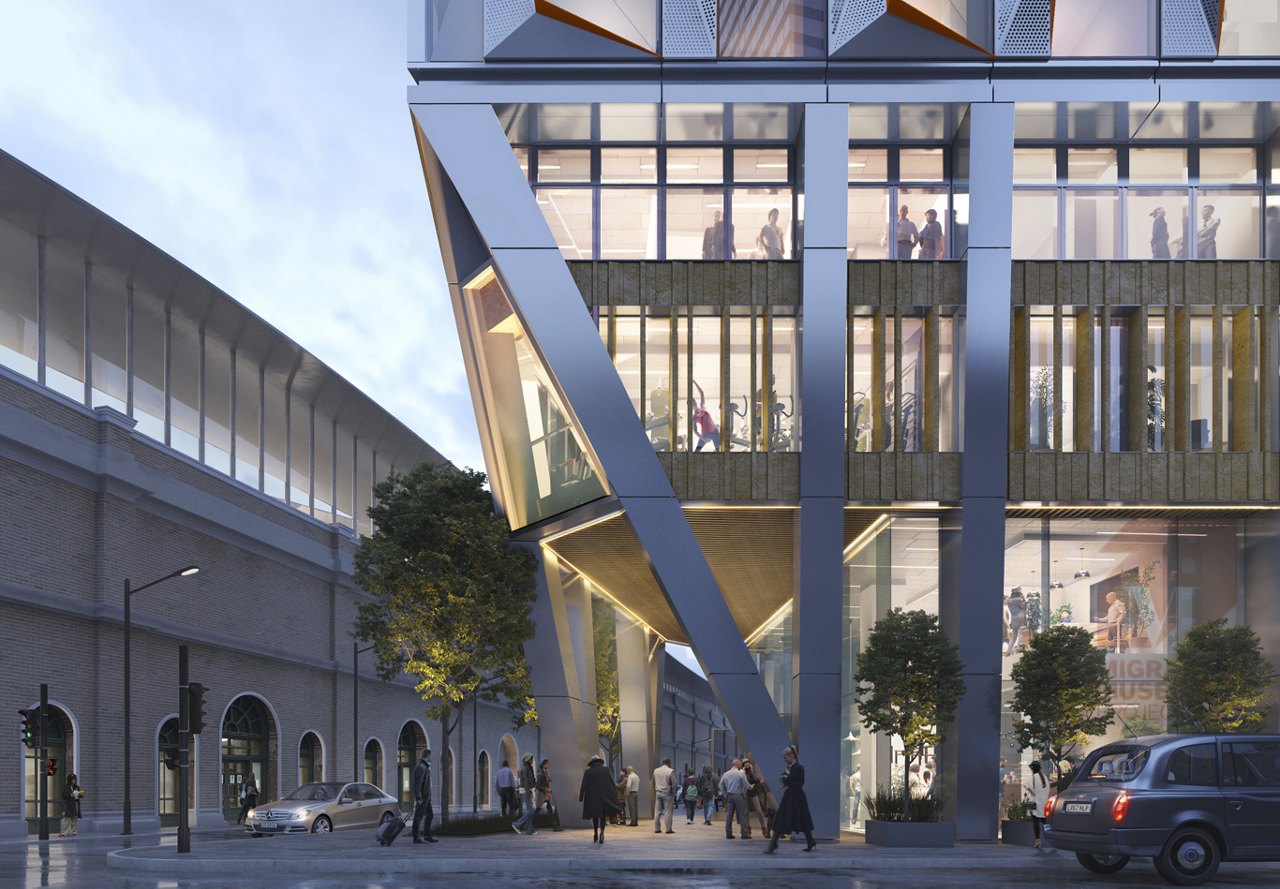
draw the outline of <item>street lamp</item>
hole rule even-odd
[[[358,716],[358,690],[359,686],[358,665],[358,656],[362,653],[369,651],[374,648],[372,644],[363,648],[358,647],[358,643],[353,640],[353,719],[354,757],[353,761],[354,781],[359,783],[362,778],[361,772],[362,752],[359,739]]]
[[[199,572],[199,566],[189,565],[134,589],[127,577],[124,581],[124,649],[123,704],[124,738],[123,749],[124,763],[123,778],[124,782],[122,835],[131,835],[131,798],[130,794],[131,774],[131,706],[130,687],[131,665],[131,595],[176,577],[193,575]]]

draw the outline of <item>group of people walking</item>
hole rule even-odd
[[[742,839],[751,839],[751,817],[757,818],[763,837],[769,840],[765,853],[775,852],[782,836],[804,834],[807,852],[816,846],[812,836],[813,824],[804,790],[804,770],[794,746],[789,746],[782,754],[785,767],[780,779],[783,790],[781,802],[776,801],[769,785],[750,755],[733,760],[732,766],[717,779],[709,764],[699,776],[688,768],[682,779],[667,758],[653,771],[654,809],[654,833],[672,835],[676,807],[683,804],[688,824],[693,824],[698,806],[702,808],[705,824],[711,824],[718,793],[725,800],[726,839],[735,839],[733,824],[736,817]],[[606,826],[618,816],[629,816],[626,826],[638,826],[639,775],[633,766],[625,767],[616,779],[601,757],[595,756],[589,762],[581,783],[579,798],[583,805],[583,819],[592,821],[594,843],[603,844]]]

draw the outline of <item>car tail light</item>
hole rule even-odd
[[[1057,796],[1057,793],[1052,793],[1048,798],[1043,813],[1043,817],[1047,819],[1051,817]]]
[[[1126,816],[1130,798],[1127,792],[1121,791],[1113,802],[1112,811],[1113,821],[1118,824],[1123,822]]]

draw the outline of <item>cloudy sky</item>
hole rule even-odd
[[[198,3],[131,0],[0,0],[0,147],[96,206],[176,258],[295,340],[385,407],[456,464],[484,468],[405,96],[406,17],[404,0],[202,0]]]

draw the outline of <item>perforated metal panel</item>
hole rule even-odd
[[[887,12],[887,0],[832,0],[829,9],[829,52],[833,53]]]
[[[662,24],[663,32],[662,55],[668,58],[713,58],[716,54],[716,0],[663,0],[663,11]]]
[[[1051,45],[1051,0],[997,0],[996,15],[996,52],[1002,56],[1030,56],[1045,57],[1050,55]]]
[[[1218,37],[1217,32],[1220,13],[1220,0],[1163,0],[1161,7],[1161,54],[1165,56],[1181,56],[1216,57]]]
[[[522,24],[535,14],[535,0],[484,0],[484,51],[487,56]]]

